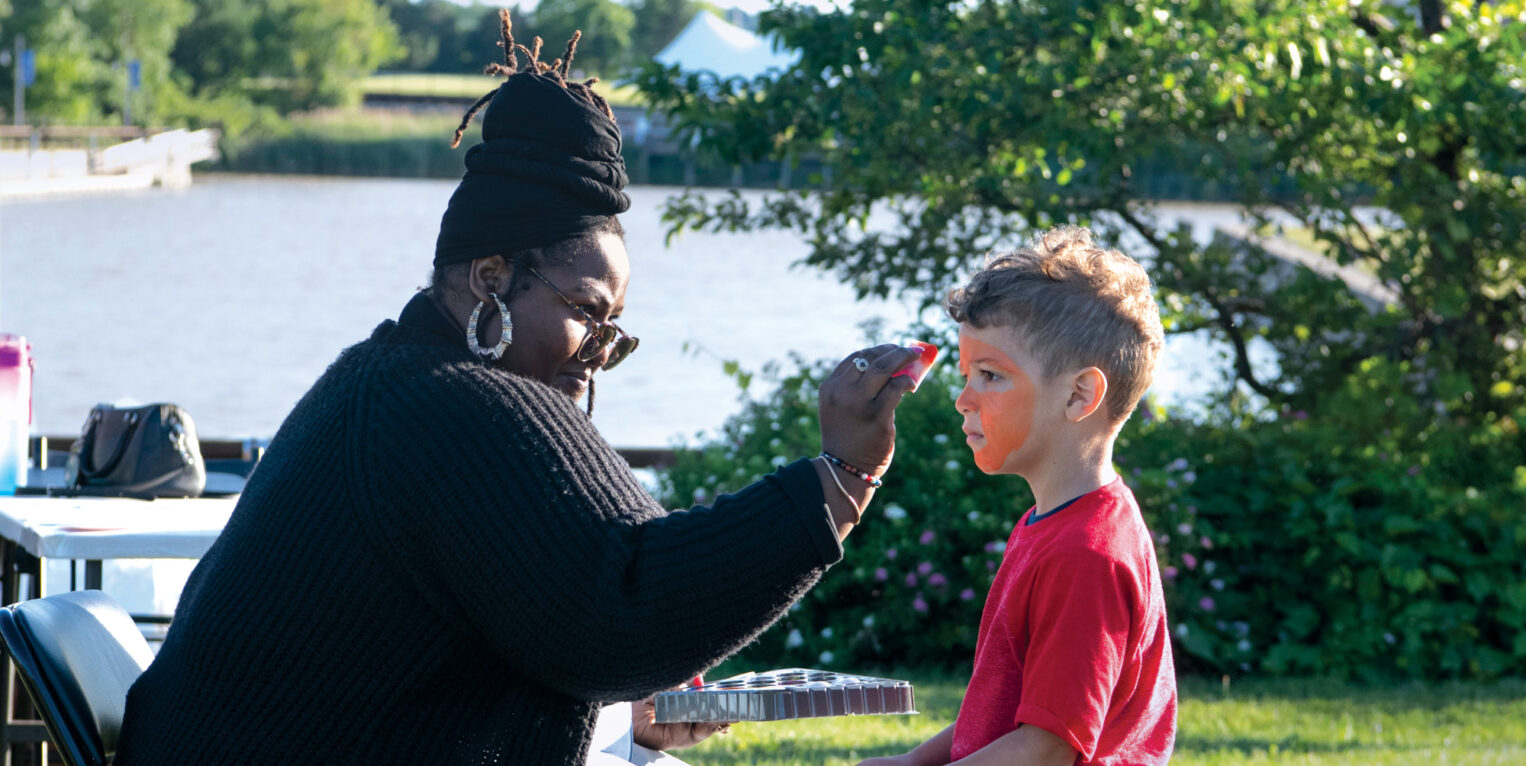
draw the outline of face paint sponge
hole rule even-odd
[[[939,356],[939,348],[932,344],[921,341],[910,341],[905,347],[920,349],[921,355],[893,374],[891,377],[910,376],[917,386],[924,379],[936,362]]]

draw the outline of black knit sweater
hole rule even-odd
[[[250,480],[224,532],[190,577],[162,651],[130,692],[116,766],[196,764],[581,764],[600,702],[632,699],[676,685],[737,649],[780,616],[842,554],[813,467],[801,460],[710,506],[668,513],[658,506],[570,398],[536,381],[506,373],[473,359],[456,331],[421,294],[393,321],[343,353],[288,416]]]

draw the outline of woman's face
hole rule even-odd
[[[517,276],[514,293],[507,302],[513,324],[513,341],[499,362],[506,370],[544,382],[576,400],[585,394],[593,375],[610,358],[610,346],[589,360],[578,360],[577,353],[590,328],[585,319],[545,283],[528,273]],[[571,258],[548,258],[546,267],[535,269],[583,311],[598,321],[618,320],[623,311],[630,270],[626,249],[620,237],[610,232],[558,246],[572,248]]]

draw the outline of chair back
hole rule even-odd
[[[106,766],[116,751],[129,688],[153,659],[152,652],[128,613],[115,601],[100,591],[75,591],[24,602],[0,609],[0,636],[57,749],[69,766]]]

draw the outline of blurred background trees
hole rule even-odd
[[[1209,401],[1173,411],[1151,404],[1126,429],[1119,452],[1158,538],[1184,668],[1376,676],[1496,676],[1526,671],[1526,326],[1526,15],[1523,3],[1191,0],[956,2],[857,0],[848,10],[774,9],[760,23],[802,53],[798,65],[778,77],[727,81],[648,64],[635,79],[648,100],[718,164],[819,159],[818,190],[774,193],[763,199],[690,193],[668,203],[673,230],[793,230],[812,243],[808,264],[832,271],[866,295],[911,295],[933,304],[988,251],[1013,247],[1027,235],[1065,221],[1086,224],[1146,263],[1156,282],[1168,332],[1206,334],[1226,349],[1225,383]],[[939,626],[973,621],[979,610],[960,594],[989,582],[981,551],[1006,539],[989,514],[1015,515],[1026,501],[1020,481],[997,493],[947,441],[959,432],[949,402],[934,402],[943,419],[909,419],[885,501],[928,545],[875,536],[876,518],[847,552],[851,584],[828,579],[760,650],[804,662],[850,635],[859,662],[939,652],[919,635],[964,642]],[[673,503],[729,475],[723,465],[792,453],[775,445],[810,438],[809,408],[776,391],[670,478]],[[1165,224],[1153,195],[1171,175],[1245,211],[1217,228]],[[1297,243],[1314,258],[1303,262],[1272,256],[1262,238]],[[785,391],[811,392],[812,367],[778,371]],[[951,548],[935,541],[973,535]]]

